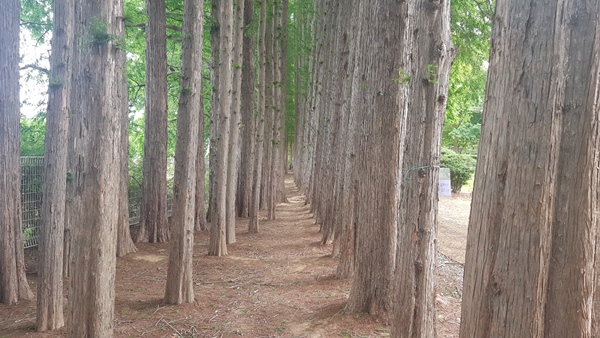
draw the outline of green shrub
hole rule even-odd
[[[450,168],[451,178],[451,187],[453,192],[460,192],[461,189],[475,172],[475,160],[471,155],[458,153],[448,148],[442,147],[440,166],[446,168]]]

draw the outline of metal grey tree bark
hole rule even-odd
[[[487,89],[467,245],[460,337],[593,337],[598,335],[598,230],[599,156],[600,142],[598,109],[600,88],[600,1],[561,1],[553,0],[541,4],[533,1],[499,1],[496,5]]]
[[[136,242],[166,242],[169,238],[169,234],[167,214],[167,186],[166,182],[167,162],[167,80],[166,43],[166,12],[164,0],[146,0],[146,11],[148,18],[146,30],[146,94],[144,142],[143,177],[141,194],[142,198],[139,230],[136,236]]]
[[[193,268],[194,227],[195,215],[196,166],[198,139],[197,140],[202,100],[202,56],[204,0],[185,0],[184,5],[183,37],[182,48],[181,89],[177,119],[177,137],[175,159],[175,166],[173,212],[171,219],[171,241],[169,247],[169,262],[164,302],[172,304],[190,303],[194,301]]]
[[[43,191],[39,254],[39,276],[37,294],[37,308],[36,325],[38,331],[54,330],[64,326],[63,303],[63,256],[65,213],[67,169],[67,147],[71,82],[71,72],[74,14],[74,1],[70,0],[54,1],[53,8],[53,30],[50,63],[50,80],[58,85],[49,86],[45,138]]]
[[[0,267],[0,302],[6,304],[14,304],[23,299],[32,299],[33,295],[27,283],[25,272],[22,236],[22,227],[21,202],[19,197],[21,181],[19,148],[20,132],[19,58],[19,28],[20,2],[16,0],[7,0],[0,2],[0,12],[4,16],[0,23],[0,77],[0,140],[0,204],[2,208],[0,214]]]
[[[76,6],[74,44],[73,69],[73,98],[71,108],[79,114],[75,141],[82,150],[77,159],[80,165],[73,173],[75,189],[81,202],[81,208],[77,209],[80,221],[72,225],[71,281],[69,291],[69,309],[67,319],[67,337],[112,337],[114,322],[114,309],[117,230],[119,195],[120,173],[120,126],[121,112],[117,107],[121,102],[114,97],[122,78],[116,51],[121,49],[118,28],[123,18],[117,15],[122,5],[121,0],[101,0],[92,2],[82,1]]]

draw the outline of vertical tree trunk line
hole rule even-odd
[[[241,123],[241,108],[242,74],[243,50],[244,18],[244,10],[245,0],[235,0],[234,9],[233,48],[233,66],[231,119],[230,122],[231,136],[229,142],[229,148],[227,182],[227,214],[226,219],[227,243],[236,243],[235,223],[236,219],[236,200],[238,173],[238,156],[240,148],[239,144]]]
[[[254,2],[250,0],[245,0],[244,11],[243,42],[243,50],[241,90],[242,105],[240,111],[242,120],[241,123],[242,127],[240,168],[243,169],[238,179],[238,185],[236,202],[237,204],[237,213],[239,217],[249,217],[250,202],[252,194],[252,185],[254,177],[254,164],[256,153],[256,135],[257,122],[254,115],[256,102],[255,95],[255,66],[254,25]]]
[[[128,85],[126,67],[127,58],[125,50],[119,49],[114,52],[117,54],[118,69],[123,69],[123,73],[118,84],[115,88],[116,105],[115,109],[121,112],[120,119],[121,134],[120,153],[121,158],[120,177],[119,216],[117,235],[117,256],[121,257],[129,253],[138,251],[132,239],[130,228],[128,187],[129,189],[129,104]],[[118,21],[116,29],[118,36],[125,37],[125,21]],[[124,4],[115,8],[117,17],[124,17]]]
[[[348,310],[385,316],[391,309],[390,294],[394,245],[393,235],[396,227],[397,189],[400,182],[398,166],[401,154],[401,134],[405,126],[406,111],[399,96],[399,86],[394,80],[397,75],[402,48],[405,43],[403,25],[406,19],[406,12],[403,8],[404,4],[388,0],[374,0],[360,3],[357,48],[363,52],[356,55],[353,77],[352,98],[351,108],[357,111],[356,115],[357,120],[355,172],[357,200],[356,210],[354,214],[356,227],[355,234],[356,256],[353,283],[347,305]],[[377,25],[372,25],[377,20]]]
[[[211,25],[210,34],[211,56],[211,82],[212,86],[211,101],[211,116],[209,154],[209,196],[207,216],[207,221],[212,224],[213,222],[213,216],[217,208],[216,193],[216,170],[217,143],[218,135],[220,99],[219,94],[219,69],[220,59],[219,55],[220,51],[220,0],[211,1]]]
[[[280,54],[279,50],[280,42],[279,38],[280,32],[280,9],[281,5],[280,1],[273,1],[272,20],[272,37],[271,62],[270,67],[272,79],[270,83],[272,87],[272,96],[271,100],[272,112],[272,119],[270,120],[271,138],[269,145],[269,176],[266,182],[268,194],[267,201],[268,219],[272,220],[275,219],[275,214],[278,186],[277,182],[280,158],[281,158],[279,151],[281,134],[280,128],[281,112],[281,99],[280,94],[281,90],[279,60]]]
[[[0,67],[0,82],[2,86],[0,93],[0,155],[2,159],[0,163],[0,204],[4,210],[0,213],[0,230],[2,234],[0,241],[0,302],[9,305],[25,300],[33,299],[33,295],[27,283],[25,272],[22,232],[21,200],[14,196],[20,196],[21,177],[19,152],[20,126],[19,63],[19,43],[20,3],[16,0],[8,0],[0,2],[0,11],[5,16],[0,23]]]
[[[408,5],[408,17],[403,30],[410,32],[418,31],[423,32],[404,44],[401,69],[410,69],[410,80],[401,86],[407,86],[405,106],[406,114],[405,140],[400,144],[402,153],[399,199],[399,217],[398,221],[394,283],[395,324],[392,329],[392,335],[411,337],[424,337],[435,336],[435,286],[438,184],[441,142],[448,89],[450,69],[455,53],[450,37],[450,1],[443,1],[433,4],[422,1],[417,1]],[[402,76],[399,70],[397,76]]]
[[[280,55],[279,59],[280,75],[280,83],[281,119],[280,127],[282,138],[280,146],[281,160],[279,165],[278,178],[277,201],[279,203],[288,203],[285,192],[285,181],[284,177],[287,172],[288,166],[288,138],[286,125],[287,115],[287,89],[288,51],[288,38],[289,10],[289,0],[282,0],[280,20]]]
[[[219,5],[219,85],[218,91],[219,99],[219,116],[218,127],[216,168],[215,179],[216,185],[214,190],[216,206],[215,211],[211,219],[211,230],[209,244],[209,255],[220,256],[227,254],[226,238],[227,196],[227,178],[228,168],[227,161],[229,154],[229,142],[231,127],[230,121],[231,117],[232,93],[232,74],[233,20],[233,0],[220,0]]]
[[[260,11],[258,37],[258,89],[256,141],[255,151],[256,151],[254,166],[253,168],[254,174],[249,212],[249,226],[248,231],[251,233],[257,233],[259,230],[259,218],[261,187],[264,150],[263,144],[264,140],[265,118],[266,68],[266,0],[260,0]]]
[[[196,187],[196,170],[198,151],[198,138],[201,115],[202,97],[202,60],[204,0],[184,0],[184,12],[182,52],[181,56],[182,72],[177,125],[177,137],[175,159],[175,171],[173,192],[173,215],[171,219],[171,227],[172,235],[169,247],[169,261],[164,301],[173,304],[190,303],[194,301],[193,266],[194,236],[194,230],[196,211],[196,189],[204,190],[204,187]]]
[[[274,56],[273,52],[274,48],[274,31],[275,27],[273,11],[274,11],[274,2],[267,2],[267,9],[265,39],[265,112],[264,124],[265,122],[263,148],[264,155],[261,181],[261,194],[260,209],[268,211],[267,219],[274,219],[270,209],[271,205],[270,199],[272,195],[271,174],[271,170],[273,139],[274,97],[274,70],[273,68]]]
[[[340,188],[336,189],[336,200],[334,226],[334,245],[333,254],[340,258],[336,272],[337,278],[347,278],[352,276],[354,267],[354,225],[353,221],[354,209],[354,197],[355,191],[354,187],[352,163],[354,156],[354,144],[352,139],[345,135],[355,135],[355,123],[350,124],[357,119],[352,115],[355,111],[351,108],[350,103],[352,88],[351,70],[354,69],[354,60],[356,52],[356,19],[358,6],[348,7],[343,5],[340,11],[340,23],[338,29],[341,40],[338,48],[339,52],[339,60],[337,66],[337,73],[342,74],[339,80],[339,91],[340,99],[339,108],[341,115],[339,135],[340,139],[340,151],[337,160],[339,167],[336,177]]]
[[[166,182],[167,162],[167,90],[166,15],[165,1],[159,0],[146,0],[146,10],[148,18],[146,34],[146,97],[144,136],[143,178],[141,191],[142,197],[139,230],[136,236],[136,242],[168,242],[169,234],[167,214],[167,186]]]
[[[115,50],[120,49],[117,45],[121,17],[117,17],[118,9],[123,6],[120,0],[105,0],[92,3],[82,2],[76,7],[75,38],[74,45],[87,47],[74,49],[73,66],[73,82],[79,85],[74,87],[71,108],[78,113],[77,130],[73,141],[81,151],[77,155],[78,167],[73,175],[75,188],[81,208],[73,211],[79,214],[77,223],[72,224],[72,240],[71,269],[67,337],[112,337],[114,322],[114,308],[117,230],[118,213],[114,212],[114,206],[119,205],[120,163],[120,111],[116,108],[121,102],[114,96],[123,78]],[[115,40],[105,40],[105,35],[114,36]],[[98,26],[107,31],[97,34]]]
[[[557,337],[570,336],[591,337],[599,335],[597,281],[598,275],[598,188],[600,135],[598,128],[600,27],[599,22],[600,3],[596,1],[549,2],[541,6],[531,2],[508,1],[497,3],[492,36],[492,44],[482,127],[467,244],[461,323],[461,337],[493,337],[516,336]]]
[[[71,74],[74,10],[74,1],[58,1],[53,4],[53,34],[50,59],[51,69],[50,78],[56,82],[60,82],[60,86],[50,86],[48,90],[48,101],[44,147],[44,166],[42,212],[42,224],[40,228],[39,263],[39,278],[37,294],[37,305],[36,326],[38,331],[54,330],[64,326],[63,301],[63,256],[65,213],[67,169],[67,147],[71,82]]]

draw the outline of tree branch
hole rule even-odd
[[[27,64],[20,68],[20,70],[31,69],[37,70],[46,74],[47,75],[49,75],[50,71],[47,69],[34,64]]]

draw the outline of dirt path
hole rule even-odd
[[[259,234],[248,234],[246,220],[240,219],[237,223],[238,243],[229,245],[229,255],[224,257],[207,257],[208,233],[196,233],[194,259],[195,303],[175,306],[162,304],[167,265],[167,244],[140,244],[138,252],[117,260],[115,337],[375,337],[388,337],[390,327],[377,319],[364,314],[345,313],[344,306],[349,293],[351,280],[337,280],[332,277],[338,262],[330,256],[331,246],[319,246],[320,235],[303,197],[294,185],[290,177],[286,178],[286,189],[289,202],[277,206],[276,220],[266,221],[263,215]],[[437,274],[438,279],[436,304],[438,337],[457,337],[460,312],[460,291],[462,287],[462,266],[440,255]],[[35,302],[24,302],[18,306],[8,307],[0,304],[0,337],[54,337],[65,335],[62,330],[41,334],[34,332],[35,318]],[[35,289],[36,276],[30,273],[29,278]]]
[[[465,251],[471,199],[470,195],[462,194],[454,194],[453,198],[440,198],[438,205],[438,251],[452,259],[463,264],[465,261]]]

